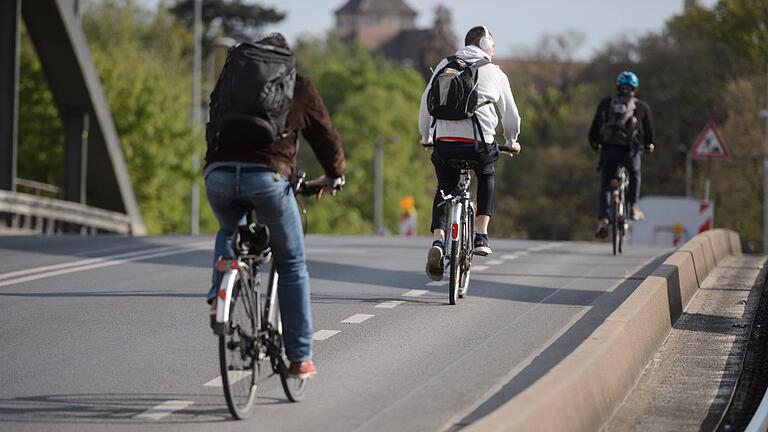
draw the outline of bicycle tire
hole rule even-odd
[[[450,267],[449,290],[449,303],[452,305],[458,304],[457,303],[461,272],[460,252],[461,246],[461,238],[458,240],[451,240],[451,252],[449,265]]]
[[[474,254],[472,241],[474,236],[468,233],[474,233],[474,214],[470,205],[465,215],[465,226],[467,227],[464,238],[464,255],[461,260],[464,268],[461,275],[458,294],[458,298],[465,298],[468,292],[468,289],[471,276],[471,262]]]
[[[230,322],[228,331],[224,334],[219,336],[219,361],[224,394],[229,411],[237,419],[246,419],[252,414],[258,386],[256,384],[259,377],[260,367],[253,345],[255,341],[257,329],[257,317],[254,292],[244,284],[241,272],[237,272],[237,277],[233,290],[230,312]]]
[[[618,244],[620,235],[618,203],[612,200],[611,209],[611,233],[613,250],[613,254],[617,255],[618,250],[619,246]]]
[[[288,373],[289,363],[285,355],[281,354],[276,357],[277,366],[280,377],[282,387],[287,398],[292,402],[299,402],[304,398],[307,384],[309,380],[305,378],[303,379],[290,377]]]

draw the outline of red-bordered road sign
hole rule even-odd
[[[720,159],[727,160],[729,157],[729,153],[724,141],[718,132],[714,123],[711,119],[699,134],[689,152],[690,157],[698,159]]]

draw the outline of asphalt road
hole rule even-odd
[[[122,238],[106,237],[0,237],[0,431],[170,430],[197,431],[217,430],[342,431],[415,431],[459,429],[527,387],[571,351],[624,300],[664,255],[664,249],[631,247],[624,256],[612,257],[609,244],[493,240],[494,256],[475,259],[469,295],[456,306],[448,305],[447,285],[430,284],[423,271],[428,239],[311,236],[307,238],[315,332],[326,339],[315,341],[315,361],[320,375],[311,381],[306,400],[295,405],[286,401],[276,377],[262,389],[255,415],[247,421],[231,421],[220,387],[215,386],[218,371],[217,340],[208,328],[206,293],[212,245],[211,237]],[[341,322],[357,314],[371,315],[357,324]]]

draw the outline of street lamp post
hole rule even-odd
[[[763,155],[764,169],[764,178],[763,187],[764,199],[763,203],[764,207],[763,212],[763,240],[762,244],[764,253],[768,252],[768,59],[766,62],[766,108],[759,114],[765,121],[764,153]]]
[[[201,122],[201,108],[200,104],[201,88],[202,26],[202,0],[195,0],[194,7],[194,36],[193,73],[192,118],[195,134],[195,139],[194,150],[192,154],[193,181],[191,190],[190,217],[190,233],[193,235],[199,235],[199,182],[198,175],[200,158],[199,147],[196,138],[200,130]]]

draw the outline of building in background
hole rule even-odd
[[[335,12],[337,30],[342,39],[356,42],[382,55],[395,63],[415,68],[427,79],[431,74],[429,68],[433,66],[441,59],[454,53],[457,47],[457,41],[452,29],[452,22],[450,10],[443,6],[437,6],[433,28],[423,29],[416,28],[417,12],[403,0],[350,0]]]

